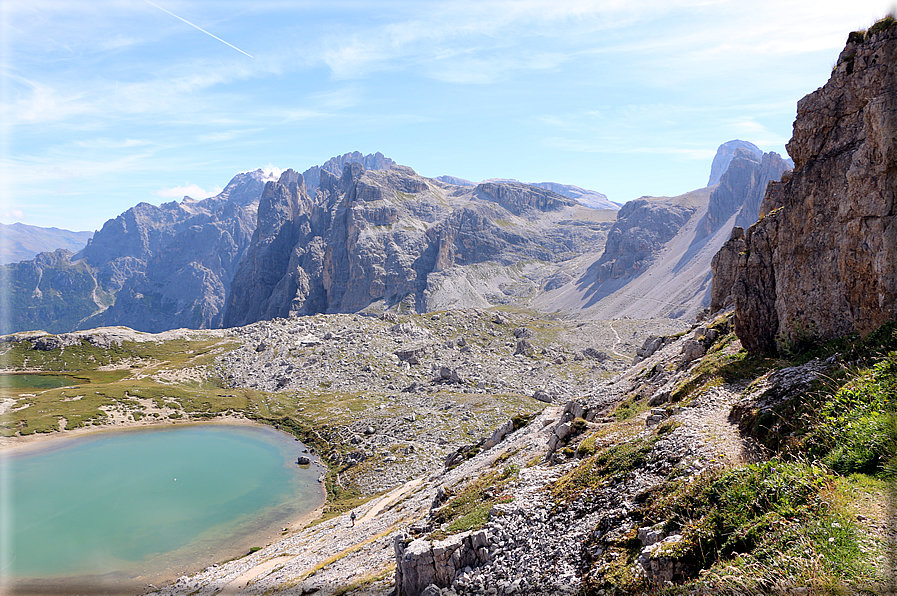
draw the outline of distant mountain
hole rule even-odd
[[[719,146],[711,165],[711,170],[707,186],[713,186],[719,183],[723,174],[728,168],[730,163],[739,149],[746,151],[758,158],[762,157],[763,151],[752,143],[741,140],[731,140]]]
[[[602,209],[619,210],[622,206],[607,199],[606,195],[596,191],[584,189],[580,187],[572,185],[568,185],[552,182],[541,182],[539,183],[528,183],[529,185],[545,189],[575,200],[580,203],[590,208],[597,209]],[[440,177],[443,181],[454,180],[460,181],[463,185],[474,186],[474,183],[461,179],[448,176]],[[508,182],[519,183],[516,179],[493,178],[484,182]]]
[[[237,174],[217,197],[152,205],[142,202],[107,222],[78,253],[62,249],[37,255],[33,260],[2,266],[10,308],[0,333],[36,329],[57,332],[120,324],[151,333],[179,327],[204,328],[241,325],[275,317],[338,312],[421,312],[451,308],[505,305],[571,313],[596,318],[669,316],[690,318],[707,302],[711,258],[736,222],[757,217],[755,203],[767,181],[779,175],[786,162],[774,154],[756,156],[737,147],[718,185],[676,197],[640,198],[619,209],[599,193],[556,183],[525,184],[506,180],[488,180],[477,184],[451,177],[428,179],[380,154],[349,153],[304,171],[287,170],[277,176],[258,170]]]
[[[567,185],[551,182],[541,182],[532,184],[538,187],[547,189],[562,195],[576,200],[582,204],[594,209],[606,209],[619,210],[622,206],[609,200],[604,194],[594,191],[581,188],[577,186]]]
[[[4,224],[0,223],[0,265],[32,259],[38,254],[44,252],[51,252],[61,248],[75,253],[85,246],[95,232],[89,231],[71,231],[53,227],[45,228],[18,223]]]
[[[459,186],[463,186],[474,187],[477,183],[462,178],[446,175],[442,175],[444,176],[439,176],[435,179],[448,184]]]
[[[264,319],[328,312],[384,311],[419,312],[457,307],[487,307],[497,304],[521,304],[538,293],[542,284],[557,272],[562,263],[601,243],[611,222],[592,217],[595,212],[562,195],[530,185],[512,182],[484,182],[474,187],[453,185],[417,175],[411,168],[396,165],[387,170],[365,170],[360,163],[353,163],[338,177],[322,170],[314,198],[307,192],[304,177],[290,169],[265,188],[259,207],[258,226],[247,254],[234,278],[224,321],[225,326],[238,326]]]
[[[179,327],[212,328],[221,326],[231,281],[255,231],[259,198],[272,177],[261,170],[238,173],[217,196],[199,201],[187,197],[157,206],[141,203],[107,222],[77,254],[64,250],[40,254],[32,260],[3,266],[10,308],[0,332],[41,329],[54,333],[107,325],[125,325],[141,331],[156,332]],[[323,166],[341,173],[342,165],[360,159],[372,165],[392,163],[381,155],[365,156],[357,152],[334,158]]]
[[[707,212],[702,219],[698,232],[699,237],[710,235],[725,226],[729,231],[734,226],[747,227],[757,221],[762,200],[769,182],[780,180],[784,172],[793,168],[795,164],[789,159],[784,159],[776,152],[762,153],[758,156],[754,152],[741,148],[737,148],[731,158],[727,168],[721,177],[717,187],[710,196]],[[736,215],[734,222],[728,222],[733,215]]]
[[[379,152],[367,155],[356,151],[332,158],[320,166],[314,166],[306,170],[302,174],[307,193],[313,197],[319,187],[322,172],[327,172],[337,177],[341,176],[344,168],[353,163],[360,163],[365,170],[387,170],[397,164],[391,159],[386,157]]]
[[[591,260],[579,260],[577,268],[565,271],[567,282],[553,285],[533,303],[534,308],[558,310],[600,319],[627,317],[642,319],[655,317],[690,318],[710,304],[711,262],[715,254],[730,237],[733,226],[757,220],[760,201],[769,182],[780,178],[793,164],[774,153],[756,155],[752,150],[742,148],[743,141],[732,141],[721,146],[716,156],[728,156],[727,168],[716,185],[700,189],[675,197],[644,197],[626,203],[619,211],[617,221],[609,232],[604,251],[595,255]]]

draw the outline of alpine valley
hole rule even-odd
[[[897,594],[897,214],[897,20],[889,16],[867,30],[851,32],[826,84],[799,102],[787,159],[738,139],[719,146],[706,186],[676,197],[641,197],[618,207],[598,192],[558,183],[426,178],[380,154],[349,153],[303,171],[240,173],[214,198],[133,207],[105,224],[77,254],[62,247],[1,268],[9,307],[0,342],[5,383],[0,394],[0,450],[38,437],[134,426],[227,420],[269,424],[302,440],[328,494],[314,521],[287,527],[245,555],[155,584],[117,585],[120,592],[163,595],[272,594],[439,596],[705,594]],[[61,387],[39,387],[25,375],[66,379]]]

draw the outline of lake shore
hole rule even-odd
[[[34,594],[48,589],[57,594],[93,593],[101,594],[142,593],[154,589],[154,585],[166,585],[185,575],[190,575],[208,567],[239,559],[249,554],[251,548],[265,548],[289,535],[300,531],[322,515],[326,501],[326,489],[319,483],[319,491],[313,503],[314,509],[305,511],[291,518],[287,518],[243,537],[221,550],[191,562],[173,560],[171,564],[148,573],[128,576],[113,574],[105,576],[86,576],[13,581],[0,575],[0,592],[12,594],[23,593]],[[22,436],[0,438],[0,464],[8,457],[35,453],[65,446],[69,439],[117,433],[171,429],[175,427],[226,426],[258,427],[277,432],[286,440],[296,440],[293,436],[271,426],[259,423],[240,416],[227,415],[213,419],[158,421],[142,421],[112,424]],[[322,473],[327,469],[316,459],[311,465]]]
[[[136,429],[145,429],[206,424],[252,425],[273,428],[241,416],[228,414],[211,419],[196,419],[188,418],[176,420],[168,419],[147,419],[138,421],[128,420],[116,420],[113,424],[95,425],[56,431],[48,433],[37,433],[7,437],[0,437],[0,456],[10,453],[16,453],[44,447],[49,447],[58,442],[84,435]]]

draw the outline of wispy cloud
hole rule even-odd
[[[155,192],[155,195],[165,198],[180,198],[186,196],[196,199],[202,199],[214,196],[220,193],[223,189],[219,186],[215,186],[208,190],[204,189],[197,185],[186,182],[185,185],[161,189]]]
[[[121,149],[147,146],[152,144],[150,141],[137,139],[125,139],[119,140],[107,138],[97,138],[88,140],[77,140],[73,143],[80,147],[88,149]]]

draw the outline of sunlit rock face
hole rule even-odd
[[[854,332],[867,333],[897,316],[897,226],[895,222],[895,195],[897,191],[897,118],[897,29],[891,28],[847,44],[827,84],[800,100],[792,138],[786,148],[796,164],[792,175],[771,186],[759,211],[765,216],[747,230],[732,294],[736,310],[736,330],[743,344],[753,353],[775,350],[777,346],[810,338],[828,339]]]

